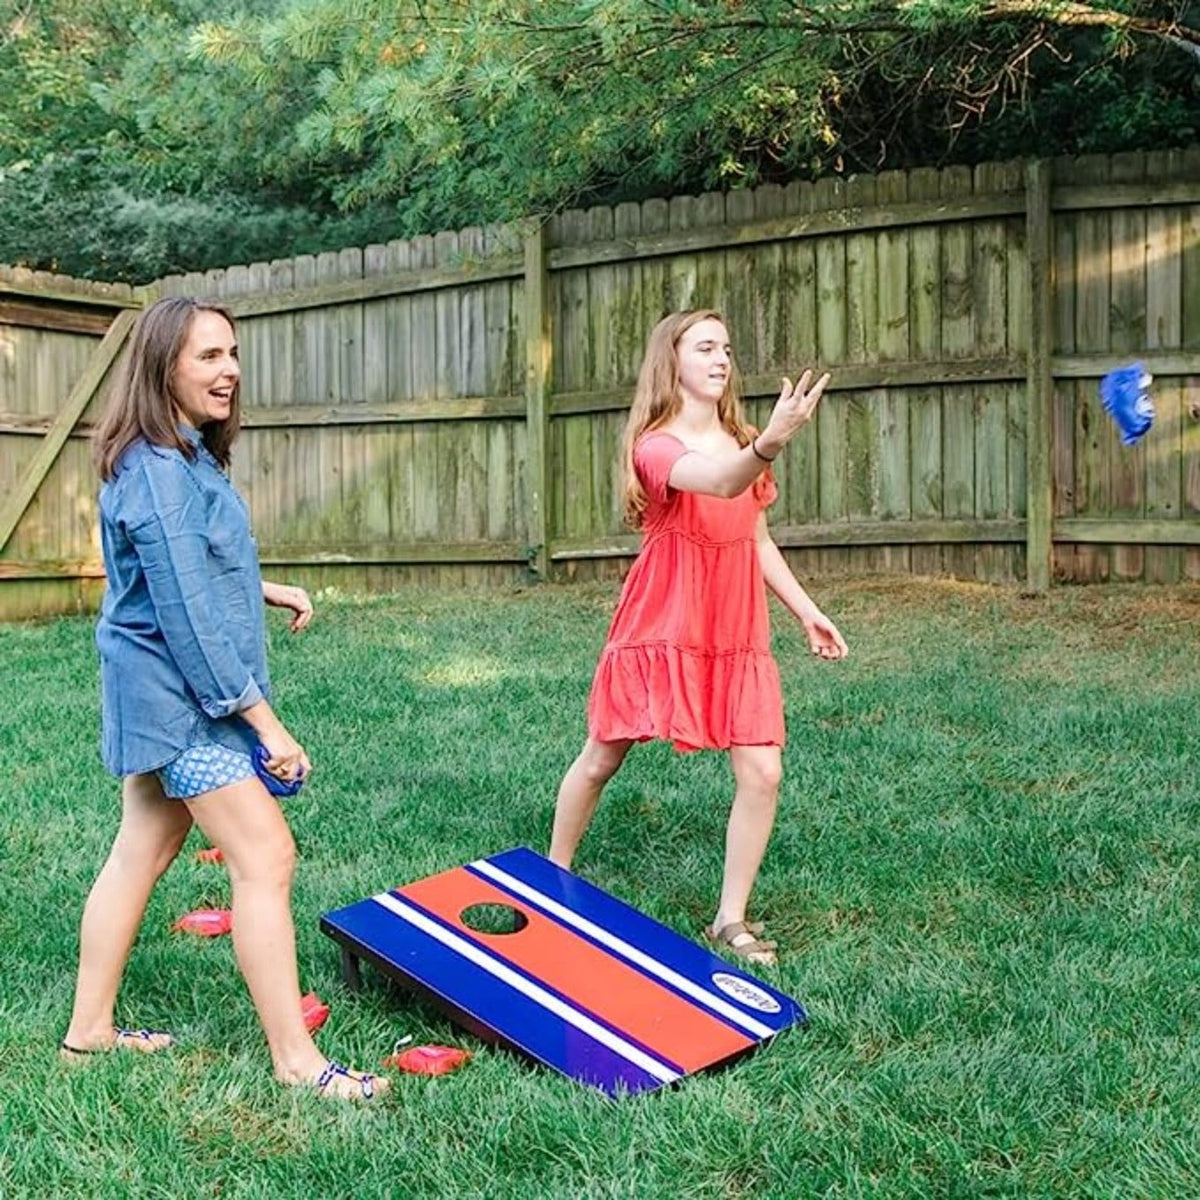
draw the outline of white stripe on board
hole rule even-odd
[[[586,934],[657,978],[663,980],[706,1007],[761,1039],[775,1035],[777,1031],[743,1012],[651,956],[486,860],[478,860],[470,864],[471,868],[492,879],[541,908],[554,917]]]
[[[385,892],[371,897],[379,904],[564,1020],[662,1082],[671,1084],[682,1077],[680,1073],[628,1042],[533,982],[525,978],[471,942],[436,922],[390,893]]]

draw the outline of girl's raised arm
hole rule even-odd
[[[747,446],[727,454],[715,455],[691,450],[677,460],[668,477],[669,486],[678,490],[729,498],[739,495],[747,489],[783,448],[811,419],[831,376],[826,372],[814,384],[812,370],[806,370],[794,386],[785,376],[780,395],[765,428]]]

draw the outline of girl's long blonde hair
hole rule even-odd
[[[107,395],[106,405],[92,435],[92,458],[102,480],[111,479],[121,455],[138,437],[156,445],[177,449],[190,459],[195,450],[176,430],[179,419],[173,379],[176,363],[188,337],[196,313],[204,311],[216,312],[235,330],[234,316],[222,304],[185,297],[173,297],[157,301],[141,313]],[[223,469],[229,466],[232,445],[240,430],[240,383],[234,386],[229,415],[224,421],[206,423],[200,431],[203,442]]]
[[[680,410],[683,400],[679,387],[677,345],[685,332],[701,321],[716,320],[725,323],[721,314],[712,310],[689,310],[669,314],[656,325],[650,336],[640,371],[623,439],[623,459],[624,475],[623,506],[626,523],[639,529],[649,500],[634,467],[634,447],[641,436],[670,422]],[[754,432],[745,422],[741,405],[741,380],[732,360],[728,383],[716,406],[721,424],[742,446],[749,444]]]

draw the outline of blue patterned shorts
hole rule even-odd
[[[256,777],[251,757],[216,743],[202,743],[190,747],[156,772],[167,797],[173,799],[189,799],[245,779]]]

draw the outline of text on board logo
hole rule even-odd
[[[773,997],[744,978],[723,972],[719,972],[712,975],[712,982],[722,992],[746,1006],[765,1013],[777,1013],[781,1011],[781,1006]]]

